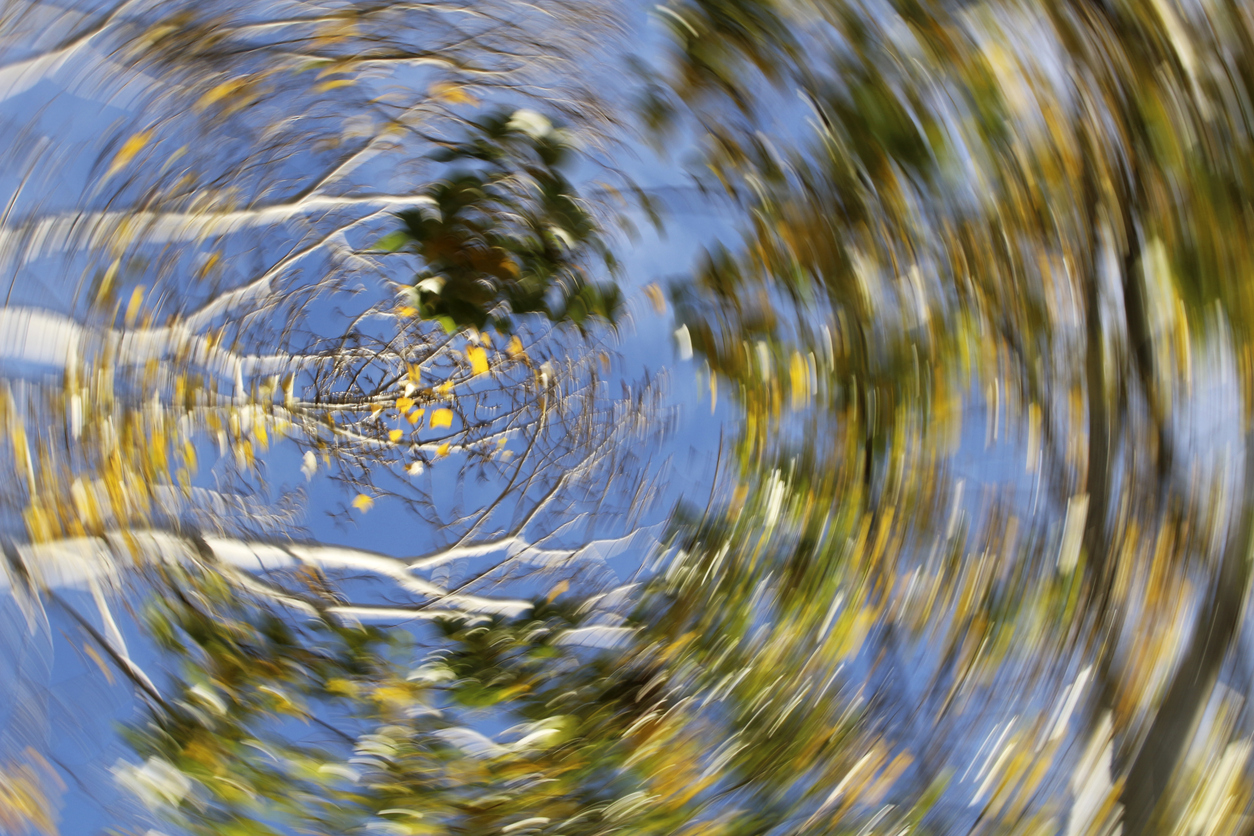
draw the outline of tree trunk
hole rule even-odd
[[[1125,812],[1123,836],[1137,836],[1157,832],[1155,816],[1169,781],[1197,728],[1218,678],[1227,650],[1239,631],[1249,574],[1249,561],[1254,533],[1254,432],[1247,431],[1245,437],[1245,459],[1241,503],[1236,511],[1237,517],[1223,549],[1219,571],[1207,592],[1192,636],[1146,736],[1127,773],[1122,796]]]

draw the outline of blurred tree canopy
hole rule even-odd
[[[1020,577],[1009,601],[990,587],[989,613],[956,635],[963,642],[998,639],[1011,650],[1095,677],[1087,703],[1090,756],[1105,764],[1076,764],[1069,833],[1122,824],[1124,834],[1196,828],[1197,766],[1183,764],[1206,711],[1228,712],[1214,687],[1239,645],[1241,610],[1249,578],[1252,472],[1222,474],[1197,451],[1186,464],[1176,453],[1186,430],[1223,397],[1194,387],[1195,376],[1216,377],[1215,351],[1230,358],[1224,385],[1239,427],[1224,428],[1231,445],[1246,432],[1249,382],[1248,195],[1250,59],[1248,18],[1236,3],[1077,3],[673,3],[663,14],[678,44],[669,112],[694,107],[708,125],[708,170],[755,218],[741,253],[715,255],[683,296],[695,345],[752,400],[763,371],[738,344],[748,330],[778,357],[838,343],[828,395],[848,421],[866,423],[862,498],[876,526],[895,507],[906,539],[918,513],[886,500],[910,446],[928,438],[930,415],[950,416],[946,398],[975,368],[992,415],[1008,408],[1026,434],[1028,472],[1039,468],[1056,517],[1036,506],[1025,538],[1011,516],[995,571]],[[806,105],[813,134],[784,141],[776,90],[794,89]],[[1078,596],[1027,631],[1010,602]],[[1064,520],[1056,565],[1032,565],[1047,519]],[[829,313],[822,337],[796,326],[817,301]],[[761,432],[747,443],[749,469],[759,469],[772,439]],[[1248,731],[1207,743],[1239,761]],[[771,426],[779,395],[759,400],[760,426]],[[1008,660],[990,652],[979,663],[991,678]],[[1023,827],[1028,811],[1014,805],[1005,827]],[[1036,688],[1058,675],[1037,667]],[[797,315],[762,314],[781,302]],[[1178,616],[1190,597],[1196,617]],[[986,810],[1007,816],[995,796]]]
[[[157,541],[149,515],[124,513],[185,450],[156,443],[153,428],[179,433],[174,406],[98,421],[100,456],[68,466],[48,450],[31,454],[11,406],[9,439],[24,474],[30,546],[9,560],[28,577],[50,544],[78,537],[152,550],[144,625],[176,663],[171,683],[154,684],[114,647],[113,661],[145,694],[145,716],[129,732],[140,762],[122,777],[156,811],[190,833],[592,833],[1247,833],[1254,793],[1245,611],[1254,533],[1254,473],[1251,372],[1254,17],[1237,1],[678,0],[656,7],[671,45],[642,86],[645,121],[659,145],[695,136],[699,192],[731,202],[742,222],[740,243],[716,248],[673,288],[674,310],[711,392],[732,391],[737,429],[708,504],[680,507],[634,582],[610,588],[574,576],[587,547],[547,549],[526,530],[553,511],[550,531],[601,509],[557,511],[559,496],[594,497],[599,474],[629,474],[626,426],[649,413],[647,392],[601,409],[595,360],[567,367],[575,388],[554,389],[561,356],[463,329],[570,320],[588,340],[619,308],[619,291],[587,275],[614,262],[591,205],[571,184],[577,134],[612,134],[628,117],[590,95],[558,125],[529,107],[458,111],[475,83],[526,67],[531,6],[515,9],[508,48],[451,63],[413,46],[383,8],[349,6],[297,55],[348,97],[365,63],[438,60],[466,78],[442,80],[292,196],[261,187],[230,224],[259,224],[316,199],[369,210],[314,237],[337,241],[361,222],[372,234],[349,258],[412,257],[397,297],[363,311],[351,332],[261,357],[223,348],[217,300],[179,313],[194,334],[174,349],[235,384],[235,400],[169,380],[176,405],[244,448],[279,424],[297,428],[309,454],[336,456],[359,513],[459,445],[484,468],[497,461],[493,444],[523,426],[533,470],[494,469],[515,516],[502,522],[496,501],[461,519],[450,545],[409,559],[284,539],[282,520],[262,538],[168,524]],[[203,83],[177,60],[189,43],[217,74],[196,100],[217,118],[243,118],[272,76],[223,44],[248,29],[184,20],[147,30],[146,54]],[[401,196],[319,191],[362,152],[406,135],[439,170]],[[170,178],[156,206],[99,222],[207,234],[225,224],[223,205],[190,218],[197,193]],[[501,547],[506,557],[460,584],[437,585],[430,569]],[[353,570],[394,581],[405,603],[354,600]],[[973,497],[969,466],[1008,450],[1000,485]],[[484,99],[571,100],[507,82]],[[279,577],[242,570],[230,555],[285,560]],[[128,172],[151,138],[117,149],[109,173]],[[272,298],[272,273],[260,272],[236,299]],[[515,582],[519,596],[479,596],[483,579]],[[267,310],[333,291],[322,278]],[[68,389],[57,408],[115,399]],[[439,107],[441,132],[405,119]],[[104,474],[104,495],[81,486],[74,473]],[[248,185],[255,148],[239,159],[237,189]],[[268,344],[245,324],[227,344]],[[972,443],[971,415],[986,417],[985,447]],[[369,625],[390,619],[429,627],[388,631]],[[572,79],[589,55],[560,54]],[[254,52],[291,59],[286,42]],[[357,324],[385,318],[387,334]]]
[[[416,278],[414,296],[421,317],[440,321],[449,333],[468,328],[485,329],[490,318],[500,331],[511,332],[511,316],[543,312],[553,322],[571,321],[582,329],[591,316],[612,321],[620,306],[620,292],[614,283],[589,284],[579,261],[593,254],[612,267],[612,255],[599,236],[597,223],[561,171],[573,158],[568,136],[535,111],[519,110],[511,114],[493,114],[472,123],[472,138],[444,147],[432,157],[442,162],[479,163],[478,169],[456,168],[432,187],[419,207],[398,214],[403,227],[377,243],[379,249],[413,251],[426,267]],[[554,305],[549,298],[555,289],[560,298]],[[504,313],[496,310],[503,302],[508,306]]]

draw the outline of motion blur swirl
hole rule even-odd
[[[1254,821],[1250,566],[1254,550],[1254,247],[1254,15],[1238,0],[679,0],[656,5],[580,0],[15,1],[0,11],[0,378],[0,666],[0,830],[16,833],[323,834],[1013,834],[1248,834]]]

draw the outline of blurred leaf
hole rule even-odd
[[[129,164],[141,150],[147,146],[153,135],[153,131],[149,130],[133,135],[127,139],[115,155],[106,174],[106,179],[112,176]]]
[[[127,327],[133,327],[136,323],[144,295],[144,290],[143,286],[137,286],[133,291],[130,297],[125,314],[124,320]]]
[[[319,83],[313,88],[313,92],[320,93],[357,84],[355,79],[348,78],[346,79],[334,79]]]
[[[430,88],[429,95],[436,100],[448,102],[452,104],[468,104],[473,105],[478,104],[478,100],[467,92],[463,86],[455,83],[447,82],[439,82]]]
[[[411,240],[408,234],[404,231],[399,230],[388,234],[379,239],[370,249],[388,252],[395,252],[400,250],[408,244]]]

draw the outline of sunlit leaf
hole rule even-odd
[[[441,408],[433,411],[430,420],[430,426],[433,428],[444,428],[451,427],[454,415],[451,409],[445,408]]]
[[[209,255],[201,266],[196,272],[196,278],[199,280],[204,279],[211,272],[221,259],[221,252],[214,252]]]
[[[153,131],[149,130],[134,135],[127,139],[115,155],[108,169],[106,177],[110,177],[128,165],[143,148],[147,146],[153,135]]]
[[[511,337],[507,347],[507,355],[512,359],[526,358],[526,355],[521,340],[516,334]]]
[[[138,286],[133,291],[128,303],[125,315],[125,322],[128,327],[133,327],[137,319],[144,295],[144,290],[143,286]]]
[[[313,92],[317,93],[326,92],[336,89],[354,85],[357,81],[354,79],[332,79],[318,84],[313,88]]]
[[[371,248],[372,249],[387,252],[396,252],[405,246],[412,239],[406,232],[398,230],[388,234],[377,241]]]
[[[659,285],[655,282],[650,284],[645,287],[645,292],[656,314],[661,315],[665,314],[666,310],[666,303],[663,294]]]
[[[436,100],[448,102],[452,104],[477,104],[478,100],[466,91],[463,85],[450,82],[439,82],[430,88],[429,95]]]
[[[477,346],[472,346],[467,349],[467,355],[472,367],[472,374],[479,375],[487,372],[489,368],[486,352],[484,348]]]
[[[232,79],[214,86],[200,97],[197,101],[195,106],[197,110],[202,110],[211,105],[229,96],[240,88],[243,82],[238,79]]]
[[[374,499],[365,494],[358,494],[352,502],[352,507],[363,513],[367,512],[374,506]]]

